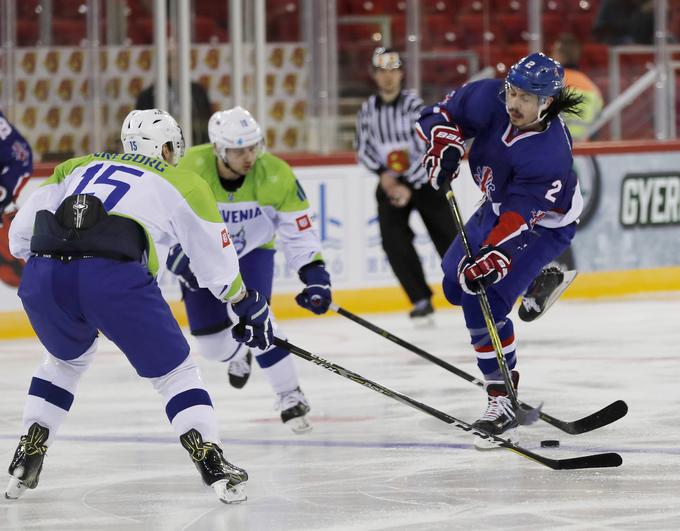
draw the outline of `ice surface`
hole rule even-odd
[[[607,451],[621,452],[625,464],[617,469],[554,471],[508,451],[478,452],[466,433],[298,358],[301,386],[312,404],[313,432],[298,437],[281,424],[272,406],[275,398],[258,367],[243,391],[228,387],[225,366],[199,361],[217,410],[226,458],[249,471],[248,501],[232,507],[219,503],[211,490],[200,485],[199,476],[168,425],[161,398],[136,373],[110,342],[103,341],[96,361],[81,382],[72,411],[48,453],[39,487],[16,501],[0,500],[0,529],[167,530],[445,529],[566,530],[680,529],[680,294],[654,297],[596,302],[559,301],[542,320],[526,324],[514,318],[519,345],[520,397],[533,406],[544,400],[544,411],[565,420],[580,418],[618,399],[626,400],[631,410],[624,419],[594,432],[571,437],[543,422],[521,429],[522,445],[541,454],[561,458]],[[480,389],[346,319],[338,317],[283,322],[290,341],[344,367],[470,422],[482,413],[486,399]],[[42,356],[36,341],[0,342],[0,465],[8,464],[22,430],[21,411],[31,375]],[[473,375],[478,374],[460,311],[438,311],[434,330],[415,330],[404,314],[364,316]],[[542,439],[560,439],[560,448],[539,448]]]

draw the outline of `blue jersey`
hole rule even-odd
[[[32,152],[30,146],[22,136],[4,116],[0,111],[0,214],[9,203],[16,199],[26,179],[32,173]]]
[[[502,99],[503,80],[483,80],[468,84],[448,94],[444,101],[423,111],[418,125],[428,139],[431,128],[438,124],[453,123],[460,127],[466,139],[474,138],[468,157],[473,178],[500,219],[483,243],[491,245],[501,245],[537,225],[549,228],[564,227],[576,221],[582,209],[583,203],[576,176],[572,169],[572,144],[569,132],[560,118],[551,120],[543,131],[520,131],[511,124]]]

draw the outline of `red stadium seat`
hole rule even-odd
[[[86,14],[87,0],[53,0],[53,13],[54,17],[66,19],[66,18],[77,17],[85,17]]]
[[[37,20],[34,19],[30,20],[18,20],[16,28],[17,44],[19,46],[32,46],[36,45],[39,38],[39,24]]]
[[[87,39],[86,23],[84,19],[58,18],[54,18],[52,21],[52,39],[54,45],[79,45],[83,39]]]
[[[509,14],[501,14],[494,17],[494,30],[498,38],[499,42],[508,43],[520,43],[526,40],[527,24],[527,16],[518,14],[513,13]]]

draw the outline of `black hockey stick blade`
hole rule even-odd
[[[561,430],[567,433],[574,435],[589,432],[615,422],[626,415],[628,411],[627,404],[622,400],[617,400],[598,411],[580,419],[570,422],[557,419],[541,411],[540,418]]]
[[[622,459],[618,454],[612,453],[598,454],[566,459],[550,459],[514,444],[505,438],[490,434],[450,415],[375,382],[367,379],[360,375],[324,359],[278,337],[274,337],[274,344],[289,351],[293,354],[324,368],[329,371],[406,405],[430,415],[467,433],[482,438],[498,447],[505,448],[515,453],[555,470],[615,467],[622,465]]]
[[[623,462],[622,457],[616,453],[610,452],[608,453],[596,454],[580,457],[556,460],[552,460],[556,466],[551,468],[559,470],[569,470],[589,468],[598,468],[619,467]]]
[[[561,420],[542,411],[542,404],[536,408],[519,401],[522,411],[527,411],[531,417],[537,416],[544,421],[569,434],[575,435],[588,432],[612,423],[626,415],[627,409],[625,402],[619,400],[604,408],[583,418],[571,422]],[[332,302],[329,308],[335,312],[427,360],[479,387],[484,387],[484,382],[479,379],[401,338]],[[530,417],[530,421],[536,419]]]

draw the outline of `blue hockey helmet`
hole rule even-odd
[[[542,53],[533,53],[521,59],[509,69],[505,82],[523,91],[542,97],[556,96],[563,88],[564,69],[560,63]]]

